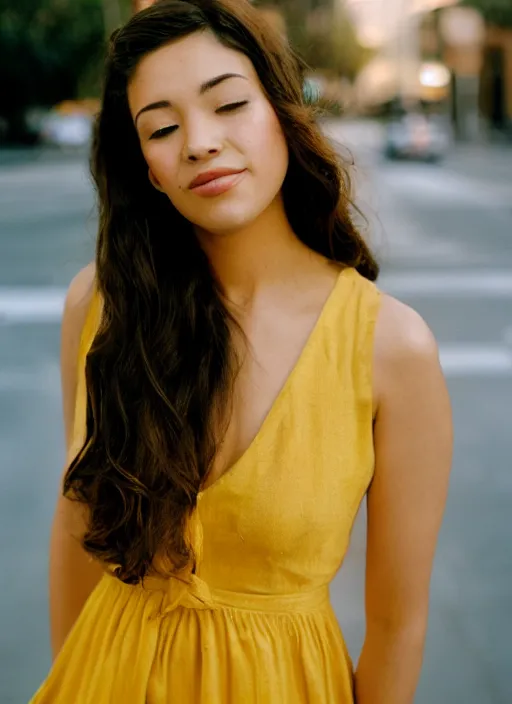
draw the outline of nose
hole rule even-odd
[[[190,121],[186,128],[184,144],[184,159],[190,162],[195,162],[209,159],[219,154],[222,149],[222,140],[214,125],[203,119],[204,120],[195,120],[194,123]]]
[[[187,153],[187,161],[191,162],[195,162],[204,160],[212,157],[216,155],[220,152],[220,149],[212,147],[210,148],[206,148],[198,146],[189,146]]]

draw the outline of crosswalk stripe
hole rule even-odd
[[[503,272],[499,274],[491,274],[487,277],[466,275],[427,275],[399,275],[386,277],[387,289],[398,289],[402,292],[418,292],[429,295],[438,295],[440,288],[444,290],[444,295],[460,292],[482,295],[486,292],[493,295],[508,296],[512,293],[512,273]],[[66,290],[62,288],[33,288],[0,288],[0,323],[9,324],[37,324],[60,323]],[[506,376],[512,375],[512,347],[505,344],[483,345],[465,343],[461,344],[440,344],[440,358],[445,373],[448,377],[459,376],[477,376],[481,375]],[[19,385],[5,369],[0,379],[0,390]],[[25,378],[21,373],[20,380]],[[32,383],[26,380],[22,383]]]
[[[485,346],[466,344],[440,345],[440,360],[446,377],[490,375],[495,376],[512,375],[512,348],[501,346]]]
[[[383,274],[379,284],[382,289],[396,296],[405,295],[432,297],[457,297],[470,298],[474,297],[507,298],[512,297],[512,271],[451,271],[419,271],[415,273],[405,273]]]
[[[512,348],[501,346],[487,346],[467,344],[457,345],[440,345],[440,360],[446,378],[491,377],[512,377]],[[33,368],[5,368],[0,371],[0,392],[9,392],[35,390],[51,393],[59,386],[60,380],[57,360],[54,364]]]
[[[40,287],[14,288],[1,287],[0,292],[0,323],[23,324],[60,322],[62,315],[66,293],[66,288],[54,287]]]
[[[508,298],[512,297],[512,271],[439,271],[419,271],[415,273],[384,273],[378,283],[381,289],[393,295],[400,296],[414,296],[431,298]],[[0,287],[0,322],[14,324],[58,322],[62,315],[66,290],[62,287]]]

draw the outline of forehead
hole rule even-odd
[[[244,54],[224,46],[211,32],[197,32],[162,47],[144,57],[138,65],[130,81],[128,88],[128,94],[131,111],[135,112],[144,105],[155,100],[164,100],[177,101],[182,97],[198,94],[199,88],[204,82],[216,76],[226,73],[240,73],[253,82],[258,82],[257,74],[250,60]]]

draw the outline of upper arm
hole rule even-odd
[[[50,588],[50,614],[52,649],[56,657],[89,596],[103,575],[102,566],[94,562],[83,549],[80,541],[86,530],[88,521],[87,510],[84,506],[64,496],[61,487],[57,500],[51,534],[49,574]],[[80,354],[80,343],[90,307],[94,288],[95,268],[90,265],[77,274],[70,285],[66,298],[62,322],[61,343],[61,360],[63,411],[66,436],[66,452],[65,473],[76,451],[79,440],[74,437],[75,413],[78,381],[82,372],[78,365],[84,364]]]
[[[73,438],[74,419],[78,373],[78,361],[81,335],[84,327],[92,297],[95,272],[94,264],[89,264],[76,275],[69,287],[65,302],[61,331],[61,374],[63,414],[66,442],[66,452],[69,453]]]
[[[377,410],[374,427],[375,471],[368,495],[368,529],[366,607],[368,624],[376,623],[392,629],[413,626],[423,629],[427,621],[430,580],[437,539],[446,502],[452,454],[452,424],[450,402],[439,360],[437,345],[431,331],[416,312],[388,296],[384,296],[376,328],[374,373]]]

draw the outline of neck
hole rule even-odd
[[[283,282],[289,276],[295,276],[311,262],[312,251],[300,241],[293,231],[286,216],[282,201],[279,197],[255,221],[244,227],[227,233],[213,233],[202,230],[197,232],[201,244],[209,259],[218,280],[227,299],[238,306],[247,307],[263,291]]]

